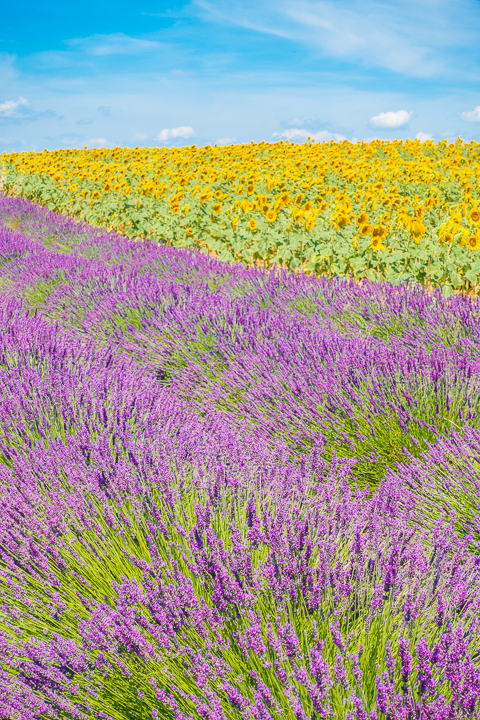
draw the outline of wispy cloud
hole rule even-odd
[[[138,132],[134,134],[132,138],[133,141],[138,141],[142,142],[148,139],[149,136],[148,135],[143,133]]]
[[[390,111],[381,113],[370,118],[370,123],[373,127],[384,128],[392,128],[394,129],[403,127],[408,124],[413,115],[413,112],[409,112],[405,110],[400,110],[396,111]]]
[[[88,55],[98,56],[119,55],[135,55],[141,53],[150,52],[157,49],[161,46],[160,42],[132,37],[122,33],[116,33],[114,34],[94,34],[88,37],[71,39],[67,41],[67,45],[75,49],[79,49]]]
[[[180,138],[186,139],[194,136],[195,133],[192,127],[188,126],[179,126],[181,127],[166,129],[162,129],[155,139],[161,142],[173,139]]]
[[[78,125],[86,125],[94,123],[92,118],[83,118],[76,121],[77,126]]]
[[[462,113],[461,115],[461,119],[468,122],[480,122],[480,105],[478,105],[471,111],[467,111]]]
[[[321,55],[381,68],[414,77],[430,77],[446,71],[457,48],[474,43],[479,34],[471,24],[472,11],[480,21],[480,9],[470,0],[400,0],[388,3],[372,0],[271,0],[261,2],[254,0],[193,0],[200,11],[215,21],[244,27],[258,32],[285,38],[314,48]]]

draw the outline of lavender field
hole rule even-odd
[[[0,718],[6,720],[74,719],[79,720],[200,720],[319,720],[454,720],[480,718],[480,305],[463,295],[447,298],[414,285],[363,284],[226,265],[205,255],[131,240],[58,216],[19,198],[0,198],[0,637],[1,645]]]

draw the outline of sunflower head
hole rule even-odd
[[[411,233],[415,241],[419,242],[421,238],[425,233],[426,229],[425,225],[418,219],[414,219],[411,225]]]
[[[215,203],[212,209],[213,213],[216,215],[220,214],[221,211],[223,206],[222,203],[218,202],[219,203]]]
[[[385,226],[379,225],[372,228],[372,238],[377,238],[380,240],[380,244],[381,244],[387,235],[387,230]]]
[[[305,229],[309,232],[314,228],[315,224],[315,218],[313,217],[309,217],[306,222],[305,225]]]
[[[257,226],[257,223],[255,219],[253,218],[252,217],[249,221],[248,225],[250,230],[255,230]]]
[[[174,214],[178,214],[181,210],[181,208],[179,204],[172,204],[171,207],[171,209]]]
[[[470,236],[468,240],[468,244],[469,248],[473,251],[477,250],[480,246],[480,236],[476,234],[474,234]]]
[[[307,212],[311,211],[313,209],[314,205],[312,201],[308,201],[306,202],[303,209]]]
[[[365,224],[360,227],[360,236],[364,237],[369,236],[372,230],[372,226],[369,224]]]
[[[454,237],[451,232],[446,232],[440,237],[440,241],[444,243],[452,243],[454,239]]]
[[[193,235],[193,230],[190,228],[188,228],[185,233],[185,236],[188,237],[192,237]]]
[[[480,223],[480,211],[478,208],[474,208],[470,211],[469,215],[469,219],[472,224],[477,225]]]
[[[255,193],[255,186],[253,183],[249,183],[247,186],[247,194],[251,195]]]
[[[350,220],[349,216],[343,213],[337,217],[337,227],[340,228],[344,227],[346,224],[350,224]]]
[[[217,190],[214,194],[214,197],[218,200],[220,200],[223,196],[223,194],[221,190]]]
[[[277,219],[277,215],[273,210],[269,210],[265,215],[266,218],[268,222],[273,222]]]
[[[94,190],[92,194],[92,199],[98,199],[100,196],[100,192],[98,190]]]
[[[368,214],[366,212],[362,212],[357,216],[356,220],[356,224],[359,226],[363,226],[367,224],[368,224],[369,218]]]
[[[373,236],[371,242],[371,246],[374,250],[378,250],[381,249],[382,245],[382,239],[377,236]]]

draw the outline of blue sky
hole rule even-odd
[[[0,152],[92,146],[180,145],[282,140],[303,141],[307,135],[321,139],[415,138],[480,140],[480,0],[402,0],[382,3],[369,0],[203,0],[173,3],[150,0],[83,1],[79,4],[51,1],[46,4],[26,0],[3,7],[0,29]]]

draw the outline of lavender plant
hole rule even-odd
[[[427,296],[415,287],[365,286],[224,266],[206,257],[168,248],[153,248],[66,221],[21,200],[0,201],[0,219],[14,226],[0,231],[0,636],[1,640],[0,717],[6,720],[57,718],[135,720],[150,718],[195,719],[339,718],[343,720],[476,718],[480,711],[480,572],[477,306],[468,299]],[[68,251],[48,239],[55,233],[69,242]]]

